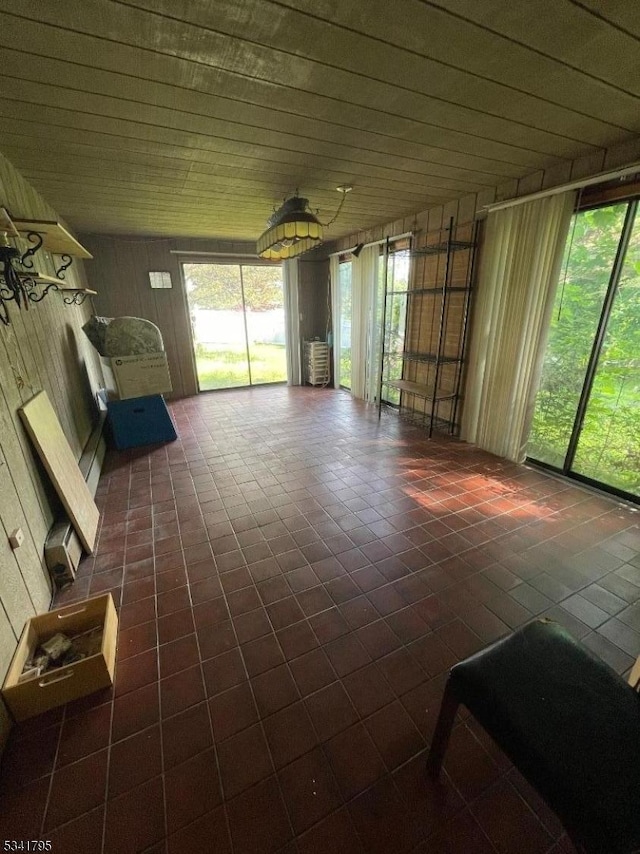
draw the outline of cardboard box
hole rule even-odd
[[[31,618],[26,623],[3,685],[2,694],[4,700],[17,722],[29,718],[112,685],[114,679],[118,620],[112,596],[108,593]],[[19,683],[25,663],[40,644],[59,632],[71,637],[98,626],[102,626],[102,638],[100,652],[69,665],[50,670],[46,674]]]
[[[111,368],[114,376],[120,399],[126,399],[161,394],[173,391],[166,353],[160,352],[137,355],[112,357],[111,362]]]

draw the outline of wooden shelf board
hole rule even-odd
[[[426,255],[443,254],[449,251],[455,251],[474,248],[475,244],[474,242],[461,241],[449,241],[451,242],[446,242],[413,249],[411,254],[415,256]]]
[[[409,422],[414,425],[424,428],[428,427],[431,419],[429,412],[417,412],[383,400],[380,406],[405,421]],[[442,432],[456,436],[458,425],[451,422],[446,419],[434,416],[433,422],[434,428]]]
[[[453,356],[440,356],[436,353],[423,353],[405,352],[402,357],[408,361],[432,363],[437,364],[439,361],[441,365],[457,364],[463,360],[461,358]]]
[[[43,239],[43,249],[57,255],[67,254],[71,256],[89,259],[93,257],[59,222],[44,220],[24,220],[14,219],[13,223],[18,232],[25,235],[31,232],[35,232],[41,235]]]
[[[55,284],[60,291],[84,293],[88,295],[97,295],[96,291],[86,288],[82,288],[65,285],[64,281],[54,276],[52,276],[35,272],[18,271],[18,275],[24,279],[30,279],[40,283]]]
[[[4,208],[0,206],[0,233],[7,233],[7,235],[14,238],[19,237],[19,233],[9,215],[8,211]]]
[[[384,384],[388,386],[410,394],[414,394],[420,397],[431,400],[444,400],[456,398],[454,393],[440,394],[434,394],[433,388],[417,383],[405,380],[399,380],[395,381],[385,381]]]
[[[49,284],[55,284],[60,286],[64,283],[59,279],[57,277],[39,273],[35,271],[30,272],[28,271],[18,271],[18,275],[22,278],[29,279],[39,282],[43,282]]]
[[[411,297],[419,295],[441,295],[443,292],[443,287],[436,287],[432,288],[414,288],[404,291],[388,291],[388,295],[393,296],[407,296]],[[447,294],[457,292],[461,293],[471,291],[471,287],[461,286],[447,286],[444,290]]]

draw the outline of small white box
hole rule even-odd
[[[120,399],[126,399],[171,392],[172,388],[166,353],[160,352],[137,355],[112,357],[111,366],[115,379]]]

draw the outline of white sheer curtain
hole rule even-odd
[[[294,258],[285,260],[282,265],[283,273],[283,290],[285,313],[285,333],[287,372],[287,385],[302,385],[301,362],[300,326],[298,299],[298,259]]]
[[[377,376],[375,355],[379,350],[380,330],[376,328],[375,317],[375,308],[377,298],[379,245],[364,247],[359,256],[352,261],[352,316],[351,339],[351,393],[355,398],[371,401],[371,378]]]
[[[547,197],[489,213],[483,244],[469,354],[461,437],[488,451],[518,462],[523,461],[549,326],[550,315],[575,198],[574,191]]]
[[[384,270],[388,261],[387,246],[385,242],[382,246],[382,254],[378,251],[374,255],[370,277],[372,284],[370,295],[369,328],[369,347],[368,366],[365,391],[365,400],[369,403],[376,403],[378,400],[380,380],[381,360],[381,352],[383,329],[384,288],[385,282]],[[379,251],[381,247],[374,247]]]
[[[341,337],[340,333],[341,323],[341,306],[340,291],[339,268],[339,255],[330,255],[330,282],[331,296],[332,338],[333,384],[335,388],[340,388],[340,359]]]

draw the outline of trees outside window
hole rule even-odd
[[[576,213],[570,230],[553,311],[549,336],[528,446],[528,456],[567,473],[574,473],[636,496],[640,495],[640,217],[636,215],[636,202],[609,205]],[[588,395],[582,425],[575,422],[582,394]],[[585,388],[590,360],[597,366],[590,387]],[[596,349],[596,336],[600,322],[605,322],[601,345]],[[609,290],[610,310],[604,310]],[[619,265],[616,274],[616,258],[619,254]]]

